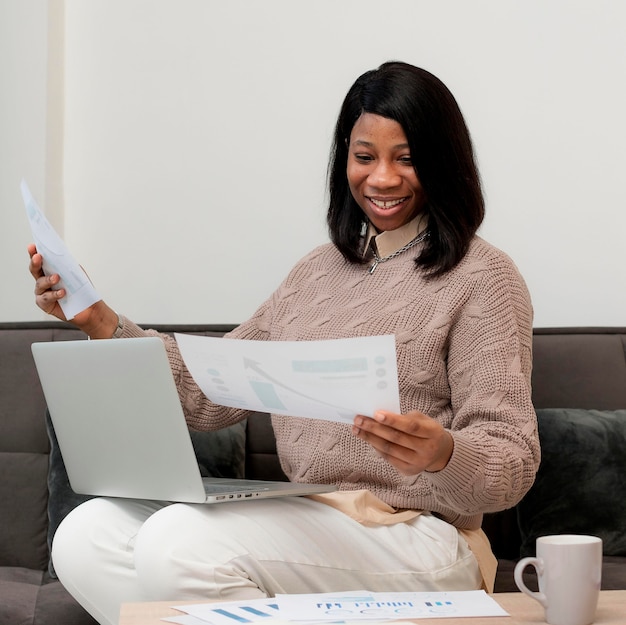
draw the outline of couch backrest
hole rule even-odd
[[[535,329],[533,344],[533,401],[536,408],[578,408],[606,410],[626,409],[626,328],[558,328],[554,329]]]
[[[68,324],[40,322],[0,323],[0,566],[19,566],[45,570],[48,561],[47,538],[47,478],[49,445],[44,421],[45,403],[30,351],[32,342],[79,339],[85,336]],[[562,407],[609,409],[626,408],[626,328],[561,328],[535,330],[534,342],[533,397],[537,408]],[[256,415],[248,420],[246,471],[248,476],[264,479],[284,479],[277,457],[271,426],[267,415]],[[161,325],[143,324],[161,331],[219,335],[231,329],[234,325]],[[500,527],[498,531],[502,537],[502,549],[515,549],[514,514],[497,522],[505,528],[510,527],[511,536],[507,537]]]

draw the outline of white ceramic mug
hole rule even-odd
[[[590,625],[594,620],[601,583],[602,563],[602,540],[596,536],[574,535],[553,535],[538,538],[536,542],[536,557],[525,557],[517,563],[514,573],[515,581],[519,589],[543,605],[545,612],[546,622],[552,625]],[[523,571],[528,566],[532,566],[537,570],[539,592],[534,592],[527,588],[523,580]]]

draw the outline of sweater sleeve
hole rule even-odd
[[[442,471],[424,475],[432,484],[432,494],[440,503],[462,515],[497,511],[515,506],[533,484],[540,459],[536,417],[531,399],[532,336],[532,307],[526,285],[512,262],[504,254],[492,255],[470,263],[463,279],[471,275],[469,294],[461,311],[450,323],[447,365],[453,415],[450,430],[454,440],[454,450],[449,463]]]

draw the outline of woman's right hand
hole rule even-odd
[[[37,251],[35,244],[29,244],[27,249],[30,257],[29,270],[35,281],[35,300],[38,307],[46,313],[64,321],[70,321],[92,338],[110,338],[117,328],[118,320],[118,315],[101,300],[97,302],[68,320],[63,312],[59,302],[66,294],[64,289],[53,290],[60,280],[59,274],[45,275],[43,269],[43,257]]]

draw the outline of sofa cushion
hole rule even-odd
[[[626,433],[626,410],[607,411],[574,409],[537,409],[542,458],[535,483],[517,508],[521,540],[520,556],[534,555],[536,538],[543,535],[570,533],[595,535],[602,538],[604,554],[610,556],[626,556]]]
[[[70,485],[64,463],[50,417],[49,413],[46,409],[46,425],[50,442],[49,464],[47,477],[48,493],[48,529],[47,534],[48,552],[50,552],[53,537],[60,523],[73,508],[90,498],[89,496],[78,494],[73,491]],[[51,577],[56,577],[51,561],[48,567]]]
[[[29,349],[37,334],[8,324],[1,324],[0,333],[0,566],[23,567],[44,570],[48,558],[46,540],[47,517],[46,510],[47,501],[46,478],[48,462],[48,441],[43,420],[44,404],[35,367]]]
[[[245,468],[246,422],[243,421],[230,427],[212,432],[189,431],[202,476],[244,478]],[[60,523],[73,508],[91,497],[75,493],[71,487],[49,414],[46,410],[46,424],[50,441],[50,461],[48,473],[48,515],[49,519],[48,532],[48,546],[51,547],[54,535]],[[54,577],[54,566],[49,562],[49,574]]]
[[[46,541],[46,507],[47,503],[46,478],[48,463],[48,454],[35,453],[0,453],[0,499],[2,506],[0,513],[0,562],[2,566],[31,568],[41,571],[45,568],[48,557]]]
[[[74,600],[60,582],[52,580],[44,571],[17,567],[0,567],[0,623],[4,624],[55,625],[97,625],[96,621]]]

